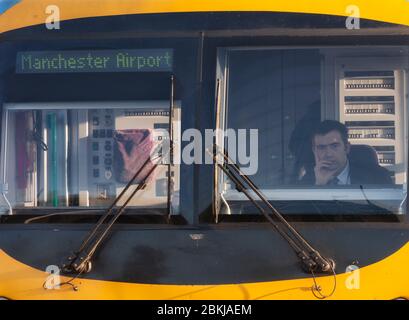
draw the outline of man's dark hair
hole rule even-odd
[[[316,135],[325,135],[332,131],[336,131],[340,133],[342,139],[345,145],[348,143],[348,131],[347,127],[343,124],[337,121],[333,120],[326,120],[324,121],[323,121],[313,130],[311,138],[312,138],[312,141]]]

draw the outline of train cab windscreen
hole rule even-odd
[[[269,200],[284,214],[319,214],[362,215],[391,214],[396,215],[405,213],[407,192],[408,134],[408,91],[409,51],[407,47],[382,47],[262,48],[235,47],[220,49],[218,77],[221,81],[219,110],[220,116],[218,124],[225,136],[218,141]],[[223,172],[219,169],[217,185],[221,214],[247,214],[258,213],[256,208]]]

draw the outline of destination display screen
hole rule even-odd
[[[83,73],[106,72],[169,72],[173,70],[173,49],[140,49],[136,50],[98,50],[76,51],[44,51],[22,52],[17,52],[16,73],[20,74],[29,73]]]

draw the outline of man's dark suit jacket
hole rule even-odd
[[[389,185],[393,184],[393,182],[389,171],[386,169],[378,165],[363,166],[350,161],[350,175],[351,185]],[[315,176],[314,172],[310,170],[300,181],[300,184],[305,185],[315,185]]]

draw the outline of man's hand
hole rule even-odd
[[[115,163],[114,163],[117,181],[124,183],[128,183],[138,170],[140,170],[145,162],[149,159],[151,151],[153,147],[153,142],[151,132],[147,129],[131,129],[129,130],[120,130],[116,131],[114,136],[115,140]],[[154,165],[150,160],[134,181],[139,184],[149,172]],[[153,177],[152,173],[148,179],[149,182]]]
[[[319,161],[315,167],[314,169],[315,177],[315,184],[318,185],[327,185],[329,181],[331,181],[335,176],[336,171],[330,169],[331,164],[327,161]]]

